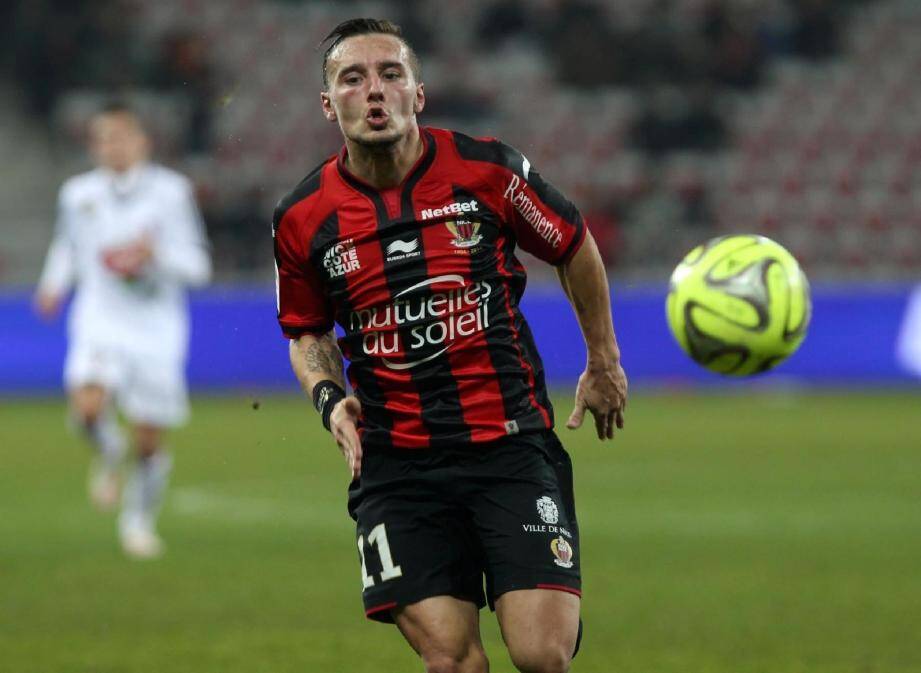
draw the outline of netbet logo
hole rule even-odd
[[[457,215],[462,213],[479,212],[478,203],[476,199],[465,202],[452,202],[440,208],[434,209],[423,209],[421,212],[421,219],[425,220],[437,217],[452,215]]]
[[[513,175],[504,193],[504,197],[510,200],[522,217],[530,224],[537,234],[554,248],[558,247],[562,241],[563,235],[555,225],[543,213],[523,189],[518,190],[523,182],[517,175]]]
[[[351,332],[365,331],[362,337],[362,350],[368,356],[405,355],[405,362],[396,362],[383,357],[383,364],[393,370],[410,369],[435,358],[448,350],[455,339],[472,335],[489,327],[488,299],[492,292],[488,282],[481,281],[466,285],[463,276],[451,274],[427,279],[400,292],[390,305],[352,311],[350,315],[349,328]],[[419,290],[435,284],[455,285],[451,289],[434,292],[428,296],[419,296]],[[404,343],[397,326],[410,325],[408,343]],[[436,352],[426,353],[433,347],[440,347]]]

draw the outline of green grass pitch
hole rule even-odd
[[[559,431],[575,463],[577,501],[583,537],[585,643],[573,673],[896,673],[921,670],[921,395],[905,391],[889,393],[633,394],[625,428],[612,443],[598,443],[587,426],[578,432]],[[170,439],[177,459],[172,492],[161,521],[168,553],[160,562],[129,562],[120,555],[114,535],[114,516],[95,513],[85,499],[86,451],[67,433],[61,400],[0,401],[0,671],[56,673],[407,673],[422,667],[393,627],[366,622],[360,604],[360,576],[352,524],[345,511],[346,468],[306,401],[290,397],[265,397],[257,411],[249,398],[196,399],[192,423]],[[494,673],[513,672],[490,612],[482,612],[484,638]],[[569,414],[569,398],[556,401],[558,417]]]

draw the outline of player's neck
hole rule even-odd
[[[425,150],[418,126],[413,126],[411,132],[392,145],[385,147],[371,147],[346,139],[347,155],[345,159],[345,166],[354,175],[377,189],[387,189],[399,186]]]
[[[140,160],[125,166],[121,166],[101,165],[100,168],[107,174],[116,179],[123,179],[137,174],[141,172],[147,163],[146,160]]]
[[[116,194],[125,195],[134,190],[138,183],[140,182],[145,163],[146,162],[140,161],[121,169],[113,167],[103,167],[103,170],[108,177],[110,183]]]

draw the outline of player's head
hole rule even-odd
[[[124,172],[148,158],[150,146],[148,136],[138,115],[129,105],[119,101],[114,101],[107,104],[94,114],[89,125],[89,146],[94,159],[98,165],[119,172]]]
[[[320,94],[324,112],[328,120],[337,122],[346,138],[362,145],[372,147],[388,147],[404,137],[416,124],[416,114],[422,111],[425,101],[419,61],[412,48],[402,36],[399,26],[385,20],[361,18],[345,21],[334,28],[321,44],[329,43],[323,58],[324,91]]]

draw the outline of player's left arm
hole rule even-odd
[[[566,424],[571,429],[581,427],[586,409],[593,414],[599,439],[612,438],[615,426],[621,430],[624,426],[624,413],[627,397],[627,379],[620,361],[620,352],[614,331],[608,283],[604,265],[591,233],[586,232],[584,242],[570,259],[556,267],[561,283],[574,309],[586,343],[587,355],[586,366],[578,381],[574,408]]]
[[[599,251],[576,206],[543,178],[524,156],[509,146],[497,143],[496,150],[505,166],[502,176],[502,201],[505,206],[507,221],[513,226],[519,246],[537,257],[556,266],[564,289],[575,310],[587,347],[587,365],[578,382],[574,409],[567,422],[567,427],[574,429],[581,425],[586,409],[594,415],[599,439],[613,438],[614,427],[623,428],[627,390],[627,380],[620,362],[620,353],[614,332],[606,272]]]

